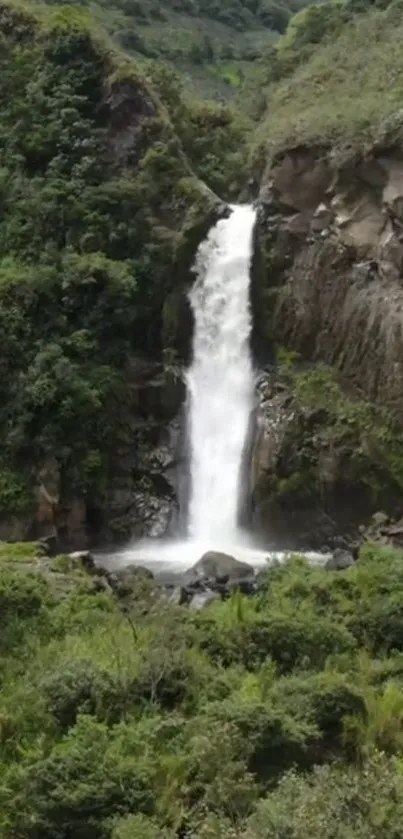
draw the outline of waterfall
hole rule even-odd
[[[196,279],[189,296],[194,315],[193,360],[187,374],[187,423],[186,436],[190,451],[190,491],[187,538],[143,539],[108,557],[104,555],[103,564],[110,562],[112,567],[138,564],[161,571],[187,571],[207,550],[222,550],[257,567],[265,566],[269,556],[281,560],[285,555],[262,546],[258,547],[254,539],[238,529],[238,515],[242,484],[242,470],[247,460],[248,439],[255,398],[255,384],[249,343],[252,325],[249,296],[250,274],[255,213],[250,206],[233,206],[230,217],[219,221],[199,248],[194,268]],[[306,554],[316,562],[320,554]]]
[[[251,206],[234,206],[228,218],[219,221],[199,248],[194,268],[196,280],[189,296],[194,316],[193,361],[187,373],[188,402],[190,438],[190,466],[191,488],[188,531],[190,539],[217,547],[225,543],[237,542],[238,508],[243,453],[248,431],[248,425],[254,402],[254,378],[249,343],[252,324],[249,299],[250,265],[252,256],[253,232],[256,214]]]

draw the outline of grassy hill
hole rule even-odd
[[[261,56],[286,28],[291,15],[306,4],[305,0],[217,0],[112,0],[83,1],[75,5],[85,6],[124,50],[142,59],[162,59],[170,63],[183,73],[189,86],[203,96],[227,99],[235,94],[252,62]]]
[[[356,13],[353,3],[341,4],[329,3],[309,7],[295,16],[286,33],[255,70],[245,87],[243,99],[260,107],[262,117],[254,149],[254,161],[266,161],[282,148],[302,144],[330,144],[341,152],[368,147],[387,134],[399,141],[403,120],[401,108],[403,89],[402,85],[403,55],[401,49],[403,30],[402,4],[394,1],[384,9],[370,7]]]

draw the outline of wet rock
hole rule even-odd
[[[403,402],[402,331],[403,293],[401,279],[403,264],[402,222],[403,218],[403,161],[393,145],[385,140],[384,148],[380,145],[360,160],[355,157],[343,164],[327,149],[317,147],[289,150],[265,172],[258,201],[258,239],[262,251],[270,252],[270,271],[266,273],[266,308],[260,322],[272,342],[299,352],[304,360],[331,364],[339,369],[353,388],[366,398],[388,408],[402,412]],[[367,268],[376,262],[377,270]]]
[[[352,553],[348,551],[341,549],[336,549],[333,554],[326,562],[325,566],[325,570],[345,570],[351,567],[355,564],[354,558]]]
[[[91,583],[91,591],[94,593],[107,593],[109,594],[113,592],[112,586],[111,586],[107,577],[105,576],[95,576]]]
[[[78,550],[80,550],[88,545],[89,537],[87,522],[87,503],[85,498],[81,496],[77,496],[60,503],[57,514],[57,532],[60,544]]]
[[[168,592],[168,602],[174,605],[187,605],[193,596],[191,592],[188,591],[188,589],[182,586],[177,586],[170,592]]]
[[[331,223],[333,215],[331,209],[327,207],[325,203],[321,202],[318,206],[314,213],[313,218],[311,224],[311,228],[312,232],[324,232],[326,228],[328,228]]]
[[[392,519],[383,512],[379,511],[372,516],[370,525],[360,527],[361,535],[361,544],[370,541],[395,548],[403,548],[403,518],[398,519],[397,521]]]
[[[89,572],[97,572],[98,570],[96,566],[95,560],[93,556],[90,551],[86,550],[87,551],[76,551],[69,554],[69,557],[76,563],[80,564],[83,568]]]
[[[55,457],[48,457],[43,463],[37,474],[37,485],[35,489],[36,504],[37,506],[35,517],[35,528],[36,532],[39,537],[54,537],[57,535],[58,517],[58,510],[60,499],[61,478],[59,464]]]
[[[227,599],[234,591],[238,590],[246,594],[253,594],[258,590],[253,567],[227,554],[221,552],[209,551],[185,574],[185,588],[189,596],[191,608],[200,608],[199,603],[205,604],[211,600],[210,594],[214,594],[214,599]]]
[[[254,577],[248,577],[246,578],[238,578],[230,580],[228,582],[225,589],[225,594],[229,593],[229,595],[235,591],[239,591],[243,594],[247,595],[251,595],[255,594],[258,590],[258,583]]]
[[[58,540],[57,535],[54,533],[47,536],[42,537],[38,539],[38,544],[42,549],[45,555],[49,557],[55,557],[59,553]]]
[[[119,168],[123,165],[133,164],[133,159],[140,154],[144,144],[144,134],[147,124],[155,115],[156,111],[155,106],[145,86],[135,80],[131,80],[124,82],[118,80],[111,84],[108,94],[105,98],[105,106],[108,116],[108,130],[107,141],[108,149],[106,157],[108,163],[111,168]]]
[[[254,577],[254,570],[252,566],[240,561],[229,555],[221,552],[209,551],[187,572],[190,581],[193,579],[199,579],[214,580],[218,583],[227,583],[231,581]]]

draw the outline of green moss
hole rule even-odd
[[[0,517],[13,515],[17,516],[32,513],[35,506],[35,501],[33,491],[30,486],[28,477],[22,473],[0,466]]]
[[[286,498],[291,499],[295,496],[301,499],[307,499],[317,492],[317,475],[313,467],[307,468],[303,471],[296,471],[286,478],[279,478],[276,484],[275,491],[279,498]]]
[[[336,457],[335,479],[365,486],[372,496],[374,503],[388,493],[395,494],[403,489],[403,442],[400,419],[388,410],[369,402],[346,395],[335,370],[322,364],[303,372],[292,366],[292,359],[286,357],[286,365],[281,368],[286,381],[293,388],[296,410],[300,412],[300,419],[294,427],[296,467],[292,474],[279,478],[277,490],[281,496],[297,494],[300,498],[311,493],[314,488],[319,492],[322,484],[321,467],[321,457],[324,452],[332,452]]]
[[[50,570],[54,572],[59,572],[65,574],[67,574],[81,567],[79,560],[75,559],[68,555],[58,555],[51,560],[50,565]]]
[[[42,544],[35,542],[17,542],[11,543],[0,544],[0,562],[11,560],[31,560],[43,556],[44,550]]]

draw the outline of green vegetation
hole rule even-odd
[[[242,131],[228,108],[184,101],[178,77],[153,63],[146,75],[139,65],[114,53],[105,34],[95,29],[87,12],[68,5],[57,8],[0,2],[0,348],[1,352],[0,421],[2,448],[0,471],[0,519],[33,515],[33,488],[42,464],[52,454],[60,466],[63,497],[83,496],[91,507],[98,508],[107,490],[111,456],[123,442],[139,452],[138,470],[141,474],[141,453],[148,445],[146,416],[132,429],[129,424],[133,389],[127,369],[132,355],[144,355],[158,362],[176,346],[177,334],[164,334],[164,307],[171,294],[179,294],[186,284],[195,248],[218,213],[218,200],[205,184],[223,195],[237,191],[242,172]]]
[[[327,365],[318,365],[307,370],[301,370],[294,353],[281,350],[279,354],[280,375],[290,388],[293,396],[294,421],[290,426],[276,480],[275,492],[284,500],[294,504],[297,500],[309,500],[312,496],[325,497],[328,492],[332,493],[338,484],[344,487],[356,487],[363,499],[365,493],[371,506],[375,507],[390,503],[391,499],[398,497],[403,489],[403,446],[400,417],[384,407],[346,394],[337,372]]]
[[[263,573],[258,595],[248,598],[238,593],[198,614],[168,603],[134,581],[133,597],[123,602],[93,586],[93,577],[70,570],[62,557],[56,575],[70,581],[61,598],[55,595],[50,570],[0,570],[0,672],[2,688],[0,696],[0,832],[2,837],[69,839],[72,835],[86,839],[282,839],[286,836],[334,837],[346,828],[356,838],[399,836],[403,807],[403,658],[403,553],[367,544],[354,568],[340,573],[311,568],[298,556]]]
[[[63,503],[78,498],[93,512],[104,511],[118,451],[135,451],[136,487],[152,479],[145,455],[156,441],[154,408],[138,394],[135,360],[155,361],[160,378],[177,370],[179,306],[197,244],[222,209],[216,196],[237,197],[248,175],[245,148],[251,119],[264,115],[252,161],[261,166],[287,144],[311,142],[353,149],[383,135],[400,139],[400,11],[398,2],[372,10],[359,0],[315,5],[299,12],[286,29],[289,14],[305,5],[261,0],[171,0],[115,0],[85,4],[24,4],[0,0],[0,470],[0,523],[18,516],[33,523],[34,491],[46,463],[56,461]],[[5,839],[302,839],[400,839],[403,809],[403,552],[366,543],[352,569],[334,572],[310,567],[298,556],[262,572],[257,594],[248,598],[238,592],[200,612],[172,605],[145,574],[113,588],[78,557],[63,555],[49,559],[38,543],[0,545],[0,838]],[[391,413],[345,394],[335,374],[325,366],[301,372],[292,353],[280,353],[281,374],[290,386],[293,422],[274,490],[292,503],[336,485],[368,492],[375,501],[403,490],[403,449],[399,422]],[[236,89],[250,117],[242,118],[232,108],[192,99],[176,69],[189,70],[193,80]],[[264,58],[244,83],[246,65],[264,52]],[[267,53],[274,31],[285,34]]]
[[[305,0],[228,0],[224,3],[218,0],[124,0],[84,0],[79,6],[88,7],[95,18],[110,34],[119,46],[143,61],[154,60],[164,60],[186,74],[187,86],[205,96],[226,99],[235,92],[239,83],[239,77],[267,48],[286,28],[291,15],[305,4]]]
[[[301,144],[331,145],[341,153],[369,149],[375,141],[386,137],[395,142],[401,138],[401,115],[400,111],[402,62],[400,46],[402,33],[401,6],[398,0],[389,4],[385,1],[381,4],[351,2],[343,3],[328,2],[307,7],[293,18],[286,33],[266,55],[245,85],[243,101],[250,114],[263,118],[257,137],[253,157],[255,165],[264,166],[280,149]]]

